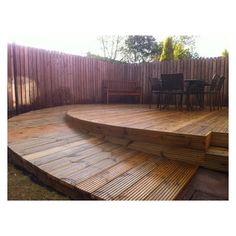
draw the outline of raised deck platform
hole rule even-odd
[[[218,154],[214,148],[209,153],[209,148],[205,149],[200,145],[185,147],[186,143],[182,142],[182,135],[193,138],[197,135],[195,126],[187,133],[182,130],[191,124],[189,117],[194,113],[186,113],[187,118],[182,113],[182,119],[186,121],[185,125],[181,125],[181,121],[175,125],[174,117],[178,118],[181,114],[177,112],[150,110],[145,106],[127,105],[72,105],[74,106],[55,107],[26,113],[9,119],[8,124],[8,143],[10,158],[17,164],[29,171],[45,183],[62,192],[74,199],[134,200],[170,200],[175,199],[190,180],[197,169],[199,160],[205,163],[206,155],[210,156],[211,161],[217,166],[214,161],[214,156],[219,159],[219,154],[225,158],[224,152],[225,144],[218,148]],[[227,135],[227,110],[217,112],[200,112],[194,121],[199,124],[203,119],[200,113],[206,117],[210,117],[216,122],[218,116],[221,129],[215,125],[214,129],[222,135]],[[147,139],[140,139],[141,131],[163,132],[162,136],[158,135],[153,138],[148,134]],[[177,137],[181,136],[181,142],[171,144],[169,139],[164,138],[167,130],[168,134],[174,133]],[[186,159],[188,154],[191,164],[181,162],[176,160]],[[210,131],[202,128],[201,136],[207,136]],[[184,158],[179,155],[180,150],[185,153]],[[174,120],[168,125],[166,118]],[[161,139],[163,143],[156,142],[157,137]],[[130,136],[130,130],[135,133]],[[225,126],[221,124],[224,119]],[[113,127],[117,129],[115,133]],[[192,160],[197,158],[197,162]]]
[[[125,137],[123,135],[130,136],[134,135],[138,140],[137,134],[144,142],[143,138],[146,138],[146,140],[164,144],[172,144],[176,140],[176,144],[191,147],[198,149],[207,149],[209,144],[205,139],[214,133],[214,139],[221,139],[222,143],[219,142],[220,146],[227,146],[228,126],[228,114],[226,109],[211,112],[207,111],[184,112],[176,111],[169,111],[167,110],[161,111],[157,109],[148,109],[147,106],[139,105],[141,106],[114,105],[116,106],[104,106],[101,108],[100,106],[80,107],[68,112],[68,116],[72,117],[80,121],[84,125],[89,124],[91,129],[93,124],[95,131],[101,127],[104,134],[109,127],[108,133],[112,128],[115,133],[113,135]],[[150,136],[149,140],[147,136]],[[162,137],[159,140],[158,137]]]
[[[89,106],[81,106],[76,109],[71,110],[67,112],[67,119],[68,123],[75,127],[79,128],[88,132],[96,133],[103,136],[107,140],[114,143],[125,145],[130,148],[174,160],[179,160],[209,168],[216,170],[227,171],[228,165],[228,109],[212,111],[214,112],[206,111],[184,112],[172,110],[170,111],[166,110],[162,111],[158,109],[150,109],[144,105],[105,105],[101,107],[100,105],[91,105]]]

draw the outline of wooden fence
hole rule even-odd
[[[102,97],[101,90],[102,80],[108,79],[131,80],[138,80],[143,90],[144,102],[148,102],[149,92],[149,88],[148,77],[160,77],[160,73],[184,73],[184,79],[203,79],[209,82],[215,72],[226,77],[224,88],[224,104],[228,106],[228,58],[205,58],[173,61],[167,62],[159,62],[136,64],[114,63],[102,61],[95,59],[61,53],[39,49],[10,44],[8,47],[8,110],[9,114],[21,113],[30,110],[59,105],[81,103],[102,103]],[[127,99],[123,101],[131,101]]]

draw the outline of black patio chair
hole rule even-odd
[[[215,110],[215,106],[217,105],[219,110],[220,107],[222,107],[222,99],[220,99],[221,95],[221,90],[223,86],[224,82],[224,76],[220,76],[216,74],[214,74],[211,80],[209,90],[204,92],[204,95],[206,95],[209,103],[210,109],[211,110]]]
[[[221,109],[222,109],[223,103],[223,94],[222,90],[223,92],[225,77],[223,76],[221,76],[219,80],[219,82],[217,86],[216,90],[217,104],[218,110]]]
[[[204,89],[206,85],[206,82],[203,80],[186,80],[186,90],[185,88],[186,102],[187,110],[193,110],[194,108],[194,103],[192,102],[193,98],[195,98],[195,102],[199,109],[204,109]]]
[[[212,80],[211,83],[209,91],[208,91],[204,94],[208,95],[208,97],[210,101],[210,110],[215,110],[216,105],[218,109],[222,109],[223,100],[222,95],[222,91],[224,84],[225,77],[223,76],[214,75]]]
[[[161,74],[162,87],[161,94],[160,99],[161,97],[160,105],[160,109],[162,109],[162,106],[161,106],[163,103],[163,108],[166,107],[170,107],[168,106],[172,103],[171,102],[175,104],[176,108],[179,107],[182,109],[182,105],[184,90],[184,78],[183,73],[177,73],[173,74]],[[178,103],[177,100],[178,96],[180,99],[180,101]]]
[[[149,108],[151,108],[153,97],[153,95],[156,95],[157,97],[157,99],[156,102],[158,108],[160,104],[161,84],[161,80],[157,78],[148,78],[149,81],[150,91],[151,89],[150,93],[149,104]]]

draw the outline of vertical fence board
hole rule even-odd
[[[137,80],[142,87],[144,102],[148,102],[149,88],[148,77],[154,77],[160,78],[161,74],[168,73],[183,73],[185,79],[203,79],[209,82],[214,74],[224,75],[226,79],[224,85],[224,104],[228,105],[228,58],[204,58],[183,60],[158,62],[135,64],[115,63],[104,61],[100,61],[95,59],[61,53],[26,47],[15,45],[16,59],[16,74],[19,111],[23,113],[25,105],[33,109],[37,109],[50,106],[59,105],[63,105],[63,103],[102,103],[102,95],[101,91],[102,81],[107,79],[116,80]],[[13,45],[8,45],[8,112],[15,112],[15,93],[13,75]],[[114,101],[134,101],[129,98],[122,98],[122,100],[114,99]]]
[[[8,70],[7,68],[8,74],[8,82],[7,86],[8,102],[8,109],[9,115],[13,114],[15,113],[14,94],[13,71],[13,60],[12,49],[12,45],[8,45],[8,59],[7,57],[8,63]]]

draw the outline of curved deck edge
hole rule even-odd
[[[10,133],[13,139],[12,143],[8,147],[9,160],[27,171],[36,177],[41,182],[68,196],[72,199],[83,200],[123,200],[123,195],[117,196],[116,195],[110,199],[102,196],[106,191],[110,191],[110,186],[115,186],[117,182],[116,178],[123,183],[122,178],[116,177],[112,178],[104,184],[105,188],[101,187],[105,192],[103,193],[95,190],[87,192],[93,184],[93,180],[100,181],[101,176],[106,179],[103,175],[104,174],[97,176],[96,170],[83,184],[81,188],[78,182],[73,184],[74,179],[63,178],[44,168],[32,160],[36,159],[40,159],[40,163],[42,162],[41,157],[51,155],[53,162],[49,165],[55,169],[54,161],[58,159],[57,155],[58,153],[66,148],[71,153],[70,147],[76,147],[80,150],[82,149],[78,145],[78,138],[74,139],[74,136],[80,135],[79,139],[84,141],[84,138],[91,136],[94,130],[88,130],[84,123],[78,126],[78,121],[66,115],[69,108],[62,108],[52,109],[53,117],[50,113],[50,109],[43,111],[34,112],[28,115],[20,116],[13,120],[10,126],[13,128]],[[168,145],[160,145],[153,143],[144,142],[140,141],[126,140],[123,136],[115,138],[102,132],[100,127],[95,134],[103,139],[93,138],[88,138],[91,139],[100,140],[110,147],[115,145],[108,144],[108,142],[124,145],[127,149],[123,150],[123,154],[132,151],[129,149],[139,150],[138,154],[143,162],[143,156],[149,159],[154,157],[158,159],[164,159],[168,164],[175,163],[174,161],[182,161],[175,165],[184,167],[178,173],[178,177],[181,184],[176,185],[172,182],[170,182],[173,186],[173,192],[171,194],[176,197],[174,194],[180,193],[181,189],[188,184],[194,174],[197,170],[198,166],[197,162],[204,162],[204,151],[195,149],[194,150],[182,147],[173,147],[169,148]],[[159,168],[154,160],[151,164],[149,160],[148,168],[144,180],[138,179],[137,185],[133,188],[137,190],[137,186],[147,186],[145,181],[150,181],[149,176],[156,176],[155,171],[152,169],[165,168],[162,170],[166,171],[166,167],[160,166]],[[71,138],[68,143],[66,136],[62,135],[58,141],[58,137],[64,130],[70,134]],[[53,132],[53,138],[49,138],[45,135],[45,131],[48,132],[48,127],[50,127]],[[89,164],[94,168],[93,164],[97,163],[92,160],[98,158],[99,163],[99,158],[96,153],[93,158],[89,158],[93,161]],[[68,155],[67,151],[64,157],[72,163],[71,160],[75,157]],[[105,159],[107,153],[111,151],[102,150],[101,157]],[[30,141],[36,138],[36,140],[31,151],[27,150],[32,148],[28,141]],[[72,130],[76,129],[85,131],[88,135],[82,135],[81,132],[78,133]],[[113,170],[111,162],[106,162],[111,170],[109,174],[113,174]],[[173,175],[167,171],[166,174],[170,177],[169,181],[173,181],[174,175]],[[127,178],[125,184],[128,183],[127,188],[132,188]],[[38,147],[38,141],[43,141],[44,144]],[[124,159],[118,158],[115,166]],[[28,129],[33,133],[27,137]],[[76,174],[80,174],[80,169],[76,168]],[[189,176],[184,176],[187,169],[189,172]],[[22,136],[20,135],[26,131],[26,136]],[[145,170],[146,163],[141,169]],[[53,139],[49,141],[53,144],[48,143],[48,139]],[[193,165],[185,164],[182,162],[186,162]],[[57,154],[53,151],[57,148]],[[21,138],[24,144],[22,147]],[[63,146],[60,145],[63,139]],[[188,161],[183,160],[188,157]],[[97,170],[101,171],[97,165]],[[131,157],[135,160],[136,156]],[[17,143],[19,139],[21,143]],[[83,161],[78,165],[82,165]],[[103,168],[107,168],[105,164]],[[135,194],[139,194],[139,192],[135,192]],[[94,144],[91,140],[91,144],[94,145]],[[47,150],[45,152],[45,145]],[[132,167],[133,169],[137,163]],[[150,186],[154,187],[148,182]],[[57,129],[59,125],[60,129]]]
[[[47,186],[51,187],[57,191],[67,196],[73,200],[104,200],[102,199],[97,197],[88,192],[81,190],[66,182],[61,180],[61,179],[55,177],[44,171],[35,165],[34,165],[28,161],[23,158],[18,154],[8,147],[8,158],[10,162],[19,167],[22,168],[31,174],[35,177],[43,184]]]
[[[73,115],[73,109],[67,112],[65,116],[65,121],[69,126],[87,133],[91,133],[99,136],[112,143],[121,144],[131,149],[152,154],[172,160],[181,161],[191,164],[201,166],[210,169],[219,171],[228,172],[228,155],[215,158],[215,157],[212,158],[206,153],[211,144],[213,135],[215,141],[217,138],[214,132],[208,132],[207,135],[201,135],[179,134],[167,132],[138,129],[121,126],[106,124],[83,119]],[[223,139],[227,139],[228,134],[222,134],[222,138],[218,143]],[[224,148],[227,142],[223,140],[223,146]]]
[[[147,130],[128,127],[106,124],[100,123],[82,119],[71,114],[71,111],[67,111],[65,120],[69,123],[72,124],[74,128],[76,127],[80,129],[95,133],[104,134],[102,135],[107,136],[111,135],[118,138],[123,138],[132,141],[137,141],[148,142],[161,145],[168,145],[181,147],[190,148],[198,150],[206,150],[209,146],[209,139],[211,132],[206,135],[193,135],[189,134],[175,133],[160,131]]]

